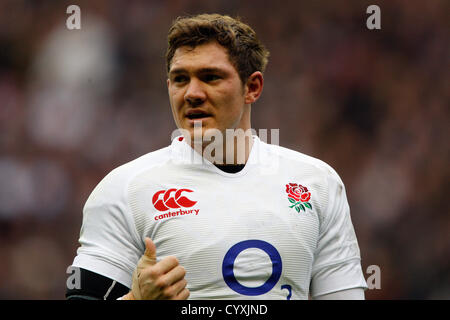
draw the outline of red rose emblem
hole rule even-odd
[[[311,194],[305,186],[299,185],[295,183],[288,183],[290,184],[286,184],[286,192],[288,193],[288,197],[296,201],[306,202],[310,200],[311,196]]]
[[[306,211],[306,209],[312,209],[312,205],[308,202],[311,198],[311,194],[306,187],[296,183],[290,183],[286,185],[286,192],[288,195],[288,199],[291,204],[289,208],[294,208],[298,212],[302,211]]]

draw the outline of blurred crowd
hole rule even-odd
[[[45,1],[1,0],[0,5],[0,299],[64,299],[67,267],[71,264],[76,253],[84,203],[95,186],[110,170],[143,154],[167,146],[174,126],[167,95],[165,65],[166,34],[172,20],[180,15],[216,12],[240,17],[252,26],[271,53],[262,98],[253,106],[252,121],[254,128],[280,128],[280,145],[323,159],[335,168],[345,183],[365,273],[369,265],[380,266],[382,288],[365,291],[367,299],[450,299],[450,230],[449,203],[445,198],[450,186],[449,149],[450,53],[449,1],[375,1],[381,9],[381,30],[368,30],[366,25],[368,1],[245,1],[230,0],[124,1]],[[76,3],[81,9],[81,30],[68,30],[66,7]]]

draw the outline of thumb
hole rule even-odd
[[[152,240],[147,236],[144,241],[145,243],[145,249],[144,253],[139,260],[135,270],[132,276],[132,292],[135,299],[139,300],[143,299],[142,298],[140,290],[139,278],[141,270],[145,268],[156,264],[156,247]]]
[[[152,240],[148,237],[146,237],[145,240],[145,249],[144,256],[151,260],[155,261],[156,264],[156,247]]]

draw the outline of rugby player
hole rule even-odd
[[[352,223],[344,185],[336,171],[322,161],[298,152],[265,142],[256,135],[235,135],[229,140],[225,139],[227,132],[251,132],[251,109],[262,93],[269,53],[258,39],[253,29],[238,19],[216,13],[176,18],[169,31],[166,56],[168,93],[174,120],[181,133],[168,147],[149,153],[110,172],[95,188],[85,204],[77,254],[72,266],[80,269],[81,281],[79,288],[67,289],[67,299],[342,299],[363,299],[367,286],[362,272],[359,247]],[[213,135],[218,140],[214,152],[206,152]],[[263,170],[267,164],[277,164],[273,170]]]

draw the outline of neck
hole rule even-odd
[[[253,139],[251,135],[246,135],[243,137],[233,137],[233,142],[230,144],[225,144],[223,147],[223,151],[222,164],[231,164],[235,165],[240,164],[246,164],[250,155],[251,149],[253,145]]]
[[[192,148],[204,158],[214,164],[223,165],[231,165],[246,164],[248,160],[254,141],[250,130],[245,131],[241,130],[238,130],[233,133],[227,135],[223,135],[224,139],[218,139],[204,136],[202,141],[191,141],[185,140]]]

